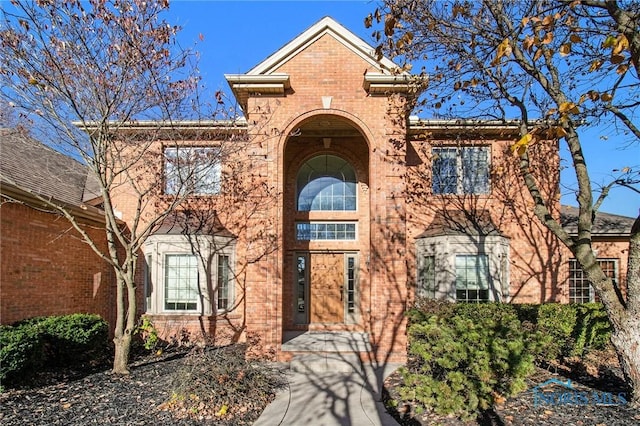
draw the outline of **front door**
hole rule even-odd
[[[295,324],[355,323],[357,319],[357,254],[353,253],[319,252],[304,252],[296,254],[296,284],[294,305],[295,313]]]
[[[312,253],[310,259],[310,323],[340,323],[344,322],[344,253]]]

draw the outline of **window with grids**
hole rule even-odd
[[[217,280],[217,310],[227,310],[231,307],[232,299],[232,293],[230,275],[230,260],[228,255],[218,255]]]
[[[169,254],[165,256],[165,277],[164,310],[170,310],[193,311],[197,310],[199,293],[198,288],[198,268],[196,256],[183,254]]]
[[[297,177],[297,211],[353,211],[357,210],[356,177],[355,170],[345,159],[332,155],[321,155],[310,159],[301,167]]]
[[[432,149],[432,190],[434,194],[489,194],[489,147],[437,147]]]
[[[329,241],[338,240],[356,240],[356,222],[323,222],[319,223],[299,222],[296,225],[296,239],[300,241],[325,240]]]
[[[488,259],[488,255],[455,255],[455,261],[456,283],[456,300],[466,302],[476,302],[474,303],[484,302],[489,300],[489,289],[490,281]]]
[[[168,147],[164,149],[165,165],[165,193],[169,195],[212,195],[220,192],[221,178],[220,151],[218,147],[198,147],[187,146],[183,147]]]
[[[419,297],[435,298],[436,289],[435,272],[435,256],[424,256],[419,260],[418,269],[418,288],[417,293]]]
[[[595,294],[590,282],[587,279],[576,258],[569,261],[569,303],[582,303],[593,302],[595,299]],[[605,275],[613,280],[614,285],[617,285],[618,263],[618,259],[597,259],[597,261]]]

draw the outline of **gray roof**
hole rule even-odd
[[[426,230],[417,236],[418,239],[438,236],[457,235],[482,236],[503,236],[499,229],[493,222],[488,211],[484,210],[470,211],[466,212],[461,210],[442,210],[439,214],[434,217],[432,222],[427,226]]]
[[[74,205],[82,204],[88,173],[88,168],[77,161],[45,145],[20,131],[6,128],[0,130],[0,185],[11,185],[28,192]]]
[[[592,233],[597,236],[628,236],[635,221],[635,218],[612,214],[601,212],[597,212],[593,227]],[[561,208],[561,225],[571,234],[577,233],[577,223],[579,211],[577,207],[563,205]]]

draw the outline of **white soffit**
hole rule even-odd
[[[326,34],[330,35],[367,62],[372,66],[377,68],[381,74],[391,74],[391,70],[399,68],[395,63],[386,57],[376,60],[375,49],[360,38],[330,17],[325,17],[319,21],[255,67],[248,71],[246,75],[264,75],[273,73],[276,69],[284,64]]]

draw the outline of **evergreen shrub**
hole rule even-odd
[[[409,329],[409,363],[401,372],[405,383],[399,390],[403,399],[413,401],[423,408],[432,408],[436,413],[445,415],[454,414],[466,419],[475,417],[479,412],[492,406],[496,399],[510,396],[526,388],[524,379],[533,371],[533,356],[529,348],[530,343],[513,306],[506,304],[431,304],[432,312],[410,313],[412,319]]]
[[[512,304],[490,303],[480,304],[458,303],[419,299],[408,313],[409,361],[401,371],[403,383],[399,390],[401,397],[422,409],[429,409],[444,415],[454,414],[464,419],[473,418],[482,410],[489,408],[498,400],[511,396],[525,389],[525,379],[533,370],[535,360],[546,363],[570,356],[583,356],[587,350],[604,348],[610,340],[611,328],[605,311],[601,303],[571,304]]]
[[[70,315],[32,318],[18,322],[12,326],[0,326],[0,379],[3,383],[16,384],[29,378],[29,375],[39,370],[45,366],[70,366],[100,358],[108,353],[108,325],[100,316],[91,314],[72,314]]]

